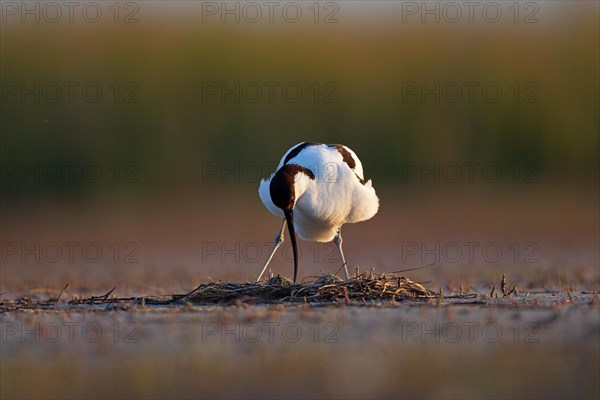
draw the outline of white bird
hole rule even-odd
[[[371,182],[364,179],[362,164],[354,152],[347,147],[339,144],[323,144],[311,142],[301,142],[288,150],[282,158],[275,173],[268,179],[262,180],[259,187],[260,198],[268,210],[283,220],[272,251],[256,281],[259,281],[267,268],[275,252],[284,240],[284,229],[287,222],[294,255],[294,282],[296,282],[298,261],[295,231],[303,241],[329,242],[333,240],[338,250],[347,279],[349,276],[342,248],[341,226],[346,223],[354,223],[370,219],[378,212],[379,201]]]

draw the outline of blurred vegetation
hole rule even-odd
[[[177,187],[217,188],[221,178],[206,175],[208,165],[240,170],[239,182],[230,175],[226,184],[257,183],[244,166],[276,162],[287,148],[302,140],[347,144],[358,153],[366,167],[366,174],[380,184],[399,185],[403,163],[492,162],[507,166],[517,163],[535,163],[545,176],[556,178],[597,178],[599,151],[598,5],[587,2],[571,6],[566,3],[541,8],[540,23],[459,24],[403,23],[384,7],[364,18],[341,7],[339,23],[331,24],[237,24],[203,23],[195,3],[183,3],[166,13],[141,7],[138,24],[95,23],[23,24],[16,22],[2,24],[1,47],[2,102],[1,125],[2,197],[10,200],[55,193],[77,194],[101,191],[155,193]],[[110,165],[132,163],[139,166],[139,184],[128,185],[105,178],[97,186],[70,180],[32,182],[10,172],[10,165],[26,168],[49,162],[99,163],[106,178],[110,173]],[[238,81],[242,86],[255,81],[263,90],[262,97],[255,103],[227,94],[225,102],[206,91],[213,83],[233,88]],[[57,102],[9,93],[15,84],[33,88],[37,84],[56,83],[66,88]],[[420,84],[433,89],[438,82],[451,98],[456,84],[464,90],[456,103],[429,95],[409,94],[406,90]],[[103,89],[98,103],[84,100],[81,88],[90,81]],[[485,101],[480,88],[489,82],[503,89],[498,102]],[[290,82],[304,91],[298,102],[286,101],[280,88]],[[78,82],[71,102],[64,82]],[[270,102],[266,82],[278,82]],[[470,102],[466,82],[478,82]],[[319,86],[319,100],[315,100],[315,81]],[[266,166],[259,174],[266,176],[271,170]],[[327,94],[338,101],[326,103]],[[248,97],[253,97],[252,84],[248,88]]]

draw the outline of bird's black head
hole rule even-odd
[[[315,179],[314,174],[308,169],[297,164],[285,164],[277,171],[271,180],[270,187],[270,194],[274,205],[283,210],[288,228],[293,249],[294,257],[294,282],[296,282],[298,266],[297,248],[294,224],[293,213],[296,201],[295,184],[297,174],[301,173],[305,174],[311,179]]]
[[[302,173],[314,180],[315,177],[312,171],[297,164],[285,164],[275,174],[271,180],[270,185],[270,194],[274,205],[283,210],[293,210],[296,200],[295,188],[294,184],[297,178],[297,174]]]

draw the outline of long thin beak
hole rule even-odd
[[[286,219],[290,237],[293,249],[294,261],[294,275],[293,280],[295,284],[297,278],[298,262],[298,258],[296,238],[294,225],[293,218],[293,209],[291,210],[284,210],[285,219]]]

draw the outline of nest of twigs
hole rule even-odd
[[[336,276],[330,275],[321,276],[307,282],[294,283],[290,280],[279,275],[273,277],[262,283],[213,282],[201,285],[191,292],[175,300],[199,305],[214,304],[248,303],[253,304],[306,303],[334,303],[338,302],[355,303],[394,301],[437,298],[438,294],[428,290],[422,285],[407,278],[391,274],[366,272],[352,278],[344,280]]]
[[[327,275],[309,278],[301,283],[294,283],[289,279],[278,275],[260,283],[214,282],[199,285],[196,289],[186,294],[138,297],[119,297],[111,296],[117,287],[102,295],[83,298],[76,298],[66,301],[60,299],[68,284],[60,291],[56,297],[44,300],[32,299],[25,297],[14,300],[0,300],[0,312],[30,309],[37,310],[63,308],[100,307],[125,310],[137,305],[147,306],[210,305],[261,304],[290,304],[307,303],[319,305],[336,304],[357,304],[395,302],[436,298],[443,299],[443,292],[438,293],[428,290],[422,285],[407,278],[390,273],[376,274],[370,271],[345,280],[333,275]]]

